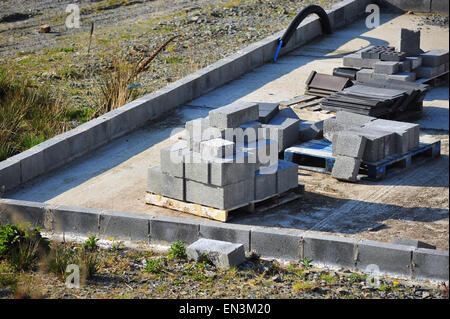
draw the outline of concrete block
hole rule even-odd
[[[301,248],[303,236],[303,233],[295,231],[278,230],[274,229],[268,229],[260,227],[251,228],[251,250],[266,258],[277,258],[287,260],[292,260],[299,261],[301,254]]]
[[[23,224],[30,223],[34,227],[44,227],[45,211],[48,209],[49,205],[45,203],[33,202],[17,200],[7,199],[0,199],[0,224]]]
[[[436,249],[436,246],[431,245],[421,241],[417,240],[402,238],[394,237],[392,241],[392,244],[400,245],[411,246],[415,248],[421,248],[432,249]]]
[[[210,162],[210,168],[209,170],[210,174],[209,178],[208,183],[217,186],[223,186],[236,183],[241,181],[246,180],[253,178],[256,167],[256,162],[249,162],[249,158],[247,153],[240,152],[236,155],[232,157],[221,159],[214,160]]]
[[[437,76],[445,72],[446,68],[444,64],[439,65],[434,67],[424,66],[423,65],[419,67],[414,70],[415,73],[417,78],[429,78]]]
[[[406,123],[403,125],[404,122],[390,121],[388,120],[378,119],[364,125],[364,127],[371,128],[381,131],[385,131],[387,132],[394,133],[395,143],[395,153],[402,154],[407,153],[410,147],[410,143],[409,139],[412,134],[409,130],[416,130],[417,133],[417,128],[414,128],[414,125],[409,125]],[[411,146],[416,143],[411,142]]]
[[[221,268],[228,269],[239,265],[245,261],[245,255],[244,246],[241,244],[237,244],[228,242],[209,239],[201,238],[187,247],[187,255],[190,260],[198,261],[202,256],[206,255],[216,267]]]
[[[76,128],[59,135],[63,139],[65,139],[67,144],[69,157],[68,161],[78,158],[88,153],[91,147],[90,131]]]
[[[87,235],[98,235],[99,231],[99,221],[101,210],[96,209],[79,207],[61,206],[58,205],[52,208],[49,214],[46,218],[45,227],[46,230],[54,231],[60,233],[69,233]]]
[[[67,163],[69,159],[69,147],[67,141],[62,137],[56,136],[39,144],[37,147],[42,150],[44,159],[45,167],[45,173],[55,169],[60,167]]]
[[[249,59],[250,63],[249,69],[252,70],[264,64],[263,57],[263,47],[255,43],[253,43],[242,49],[243,54],[244,53],[249,55]]]
[[[306,233],[303,239],[303,255],[300,259],[307,258],[311,259],[316,263],[320,265],[331,266],[343,266],[352,269],[355,267],[355,250],[357,242],[357,239],[317,234],[312,234]]]
[[[413,277],[418,278],[431,280],[446,281],[448,282],[449,278],[449,252],[447,251],[425,249],[423,248],[418,248],[413,251]]]
[[[247,122],[257,121],[259,117],[259,107],[257,103],[248,102],[242,101],[237,101],[233,103],[216,109],[209,112],[209,117],[210,125],[214,127],[225,129],[226,128],[236,128]]]
[[[258,121],[261,123],[266,124],[278,113],[279,109],[279,103],[259,103],[258,101],[259,107],[259,117]]]
[[[399,47],[401,52],[405,52],[408,56],[417,56],[421,53],[420,46],[420,30],[410,30],[405,28],[401,28],[400,37],[400,43]]]
[[[14,188],[21,184],[21,165],[20,160],[8,159],[0,162],[0,190],[1,192],[13,189]]]
[[[414,82],[416,79],[416,73],[412,72],[401,72],[391,75],[390,76],[391,79],[395,79],[396,80]]]
[[[411,60],[407,58],[404,61],[398,62],[399,66],[399,72],[411,72],[412,66],[412,60]]]
[[[280,115],[276,115],[268,124],[264,124],[263,123],[261,133],[262,131],[261,138],[266,139],[274,140],[278,142],[278,148],[279,152],[294,144],[298,142],[299,136],[299,126],[300,120],[293,118],[287,118]]]
[[[377,129],[371,128],[364,127],[360,128],[352,128],[347,131],[364,136],[367,140],[365,150],[362,159],[363,161],[372,162],[376,162],[388,156],[390,156],[396,153],[394,133],[390,132],[382,131]]]
[[[335,118],[329,118],[325,120],[324,119],[323,128],[323,135],[325,139],[331,142],[334,134],[340,131],[348,130],[348,129],[360,127],[361,126],[341,121],[339,121]]]
[[[299,117],[295,111],[290,107],[287,107],[280,110],[279,109],[278,116],[279,116],[287,118],[298,119],[299,119]]]
[[[222,187],[201,183],[190,180],[186,180],[186,201],[196,203],[203,205],[226,210],[245,205],[254,200],[254,178],[241,181],[233,184],[229,184]]]
[[[422,65],[422,58],[420,57],[407,57],[404,62],[409,61],[411,65],[411,70],[413,70]]]
[[[243,244],[246,251],[250,251],[250,227],[242,225],[212,222],[208,221],[209,222],[200,222],[200,238],[205,238],[224,241],[235,243]]]
[[[194,152],[189,152],[184,158],[185,178],[191,180],[207,184],[210,180],[209,176],[210,166],[208,159],[203,158],[200,153]]]
[[[254,195],[255,201],[257,201],[262,200],[274,195],[277,194],[277,172],[275,172],[271,174],[262,174],[258,171],[255,175],[255,197]]]
[[[161,172],[177,177],[183,178],[185,177],[184,162],[184,156],[188,154],[189,150],[188,143],[185,141],[181,141],[169,146],[161,149],[160,154]]]
[[[378,73],[373,73],[372,76],[372,80],[387,81],[389,79],[390,75],[386,74]]]
[[[248,155],[248,163],[256,163],[255,170],[262,166],[266,167],[271,165],[278,161],[278,152],[279,150],[277,141],[266,139],[262,139],[245,145],[239,145],[240,152],[243,152]]]
[[[236,148],[236,144],[233,142],[224,139],[218,138],[213,140],[204,141],[200,143],[200,153],[203,158],[223,158],[235,155]]]
[[[36,177],[45,173],[45,164],[43,151],[37,145],[31,148],[12,157],[7,160],[13,162],[20,161],[20,171],[19,176],[21,180],[20,183],[25,183],[31,180]],[[2,185],[0,181],[0,187]]]
[[[385,52],[387,51],[380,53],[380,60],[384,61],[388,61],[399,62],[405,60],[405,59],[407,56],[408,55],[404,52]]]
[[[347,67],[362,68],[373,68],[375,63],[379,62],[379,59],[364,59],[362,58],[360,53],[354,53],[343,57],[343,65]]]
[[[433,67],[435,67],[446,63],[449,62],[449,52],[444,50],[430,50],[426,52],[419,55],[422,59],[422,66]]]
[[[365,137],[351,132],[346,131],[342,131],[337,133],[333,136],[333,140],[332,144],[333,148],[332,152],[334,156],[339,155],[351,157],[358,159],[362,159],[362,157],[365,151],[367,140]]]
[[[388,243],[365,240],[361,240],[358,244],[358,251],[356,267],[359,270],[366,272],[374,271],[374,274],[386,273],[392,275],[405,275],[409,276],[411,273],[411,265],[413,248],[405,246],[395,245]],[[379,273],[375,270],[379,269]]]
[[[161,195],[175,199],[185,201],[185,180],[182,178],[175,177],[162,172],[160,166],[156,166],[148,169],[148,185],[147,190],[152,193]]]
[[[126,212],[103,211],[100,216],[99,223],[99,236],[105,238],[114,238],[114,240],[123,240],[149,242],[150,228],[150,218],[142,214],[138,214]]]
[[[336,113],[336,120],[340,122],[343,122],[361,126],[369,122],[376,120],[376,118],[374,117],[369,116],[350,112],[344,111],[339,111],[337,112]]]
[[[321,26],[319,18],[316,16],[310,16],[306,18],[303,21],[301,28],[304,29],[305,34],[304,34],[306,42],[307,41],[309,41],[317,37],[322,34],[321,29],[322,31]],[[289,40],[288,46],[290,44],[293,46],[290,48],[286,48],[285,46],[286,52],[286,53],[293,50],[294,48],[294,42],[293,40],[292,45]]]
[[[321,139],[323,136],[323,125],[324,121],[323,120],[321,121],[316,121],[318,122],[310,121],[300,121],[299,127],[300,129],[299,139],[303,142],[308,141],[314,139]]]
[[[250,71],[251,71],[251,62],[250,55],[249,53],[242,50],[240,50],[227,57],[230,61],[231,62],[232,70],[234,78],[240,77],[241,76]]]
[[[164,216],[154,216],[150,221],[150,244],[164,244],[171,243],[177,241],[181,241],[188,244],[195,242],[199,237],[199,224],[197,221],[191,220],[187,218],[179,218]]]
[[[342,27],[346,24],[345,13],[345,5],[341,2],[335,4],[330,8],[330,12],[328,14],[331,26],[333,30],[335,30]]]
[[[372,76],[374,72],[372,69],[360,69],[356,74],[356,80],[360,82],[368,82],[372,80]]]
[[[110,119],[102,117],[98,117],[83,124],[77,127],[79,129],[85,131],[89,131],[89,140],[90,150],[94,150],[104,145],[109,142],[111,138],[110,133]]]
[[[334,165],[332,169],[332,177],[336,178],[336,179],[355,182],[357,179],[358,172],[360,167],[361,161],[360,159],[345,156],[337,155]]]
[[[109,120],[110,130],[110,138],[115,139],[120,137],[124,135],[130,131],[129,124],[129,111],[120,107],[113,110],[103,115],[101,117]]]
[[[375,73],[384,74],[393,74],[398,72],[400,66],[398,62],[388,61],[380,61],[374,64],[374,71]]]
[[[209,122],[209,118],[198,118],[200,119],[196,119],[189,121],[187,121],[185,125],[186,132],[188,135],[188,139],[194,139],[198,141],[202,141],[210,138],[207,138],[203,139],[204,133],[209,127],[210,129]],[[221,137],[220,135],[218,136],[213,136],[216,138]],[[219,130],[214,130],[211,132],[215,132]]]
[[[298,165],[291,162],[282,160],[278,160],[277,179],[277,193],[280,194],[298,186]]]
[[[346,25],[351,23],[358,19],[358,18],[363,12],[358,11],[359,7],[358,6],[358,1],[350,0],[346,0],[348,1],[344,1],[345,5],[344,10]]]

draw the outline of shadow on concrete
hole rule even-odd
[[[361,201],[336,198],[310,192],[306,192],[300,199],[280,207],[269,212],[249,214],[241,212],[230,215],[231,219],[230,223],[236,224],[253,225],[303,230],[317,231],[334,233],[355,234],[374,229],[378,230],[382,229],[384,221],[392,219],[405,221],[428,222],[433,222],[446,219],[450,216],[447,209],[443,209],[427,207],[405,207],[397,205],[366,202]]]
[[[364,20],[362,19],[345,28],[337,30],[330,35],[322,35],[314,39],[310,42],[284,56],[279,58],[277,63],[268,63],[258,68],[238,79],[230,83],[188,103],[189,105],[215,108],[223,106],[238,100],[259,89],[271,82],[313,61],[327,59],[340,58],[356,51],[336,51],[341,47],[352,40],[359,38],[368,41],[367,46],[372,45],[388,45],[388,41],[361,35],[370,30],[366,28]],[[382,14],[380,17],[380,24],[384,24],[399,16],[398,14]],[[330,75],[333,69],[330,69]]]
[[[179,108],[169,113],[164,120],[150,122],[142,128],[125,136],[113,141],[89,154],[78,159],[50,173],[37,178],[8,193],[4,194],[4,198],[41,202],[47,201],[87,181],[108,171],[140,153],[169,138],[172,134],[174,129],[181,131],[184,127],[186,121],[200,117],[206,116],[210,109],[185,107]],[[153,154],[159,157],[159,152]]]

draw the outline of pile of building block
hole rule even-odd
[[[160,150],[161,165],[148,169],[148,192],[179,200],[225,210],[230,210],[283,193],[298,186],[298,168],[296,164],[277,159],[279,152],[297,142],[299,135],[299,119],[291,109],[279,111],[278,104],[245,102],[239,101],[210,111],[208,117],[187,122],[185,140]]]
[[[362,161],[374,163],[381,161],[391,156],[402,155],[407,153],[419,147],[419,125],[405,122],[385,120],[349,112],[337,112],[335,117],[328,119],[324,121],[324,138],[332,142],[332,152],[336,159],[332,171],[332,176],[341,180],[356,181],[359,169]]]
[[[386,80],[390,79],[413,82],[420,78],[431,78],[443,74],[449,70],[449,52],[442,50],[431,50],[424,53],[420,48],[420,31],[415,31],[402,28],[400,34],[399,51],[396,51],[394,47],[386,46],[371,46],[344,57],[343,62],[344,66],[361,69],[356,74],[356,80],[360,82],[368,82],[374,80]]]

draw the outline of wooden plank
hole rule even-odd
[[[276,198],[269,202],[258,206],[255,208],[255,212],[258,213],[266,212],[267,211],[288,203],[298,199],[302,196],[299,194],[294,192],[290,192],[285,195],[286,196],[281,196]]]
[[[166,208],[171,209],[190,214],[215,220],[217,221],[226,222],[228,218],[229,210],[223,210],[205,206],[198,204],[185,202],[170,198],[160,195],[149,193],[147,193],[145,199],[147,204],[153,205]]]
[[[319,98],[318,100],[316,97],[316,99],[310,102],[297,105],[294,106],[294,108],[297,108],[302,109],[308,107],[317,105],[321,103],[323,99],[324,98]]]
[[[310,96],[302,95],[300,96],[298,96],[290,100],[286,101],[280,102],[280,106],[289,106],[300,103],[310,101],[318,98],[314,96]]]

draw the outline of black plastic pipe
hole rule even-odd
[[[279,44],[274,60],[275,62],[281,48],[287,44],[299,25],[305,18],[311,14],[317,14],[319,18],[321,25],[323,34],[331,34],[332,32],[331,27],[328,16],[324,9],[317,5],[310,5],[300,11],[293,20],[288,27],[283,35],[279,40]]]

